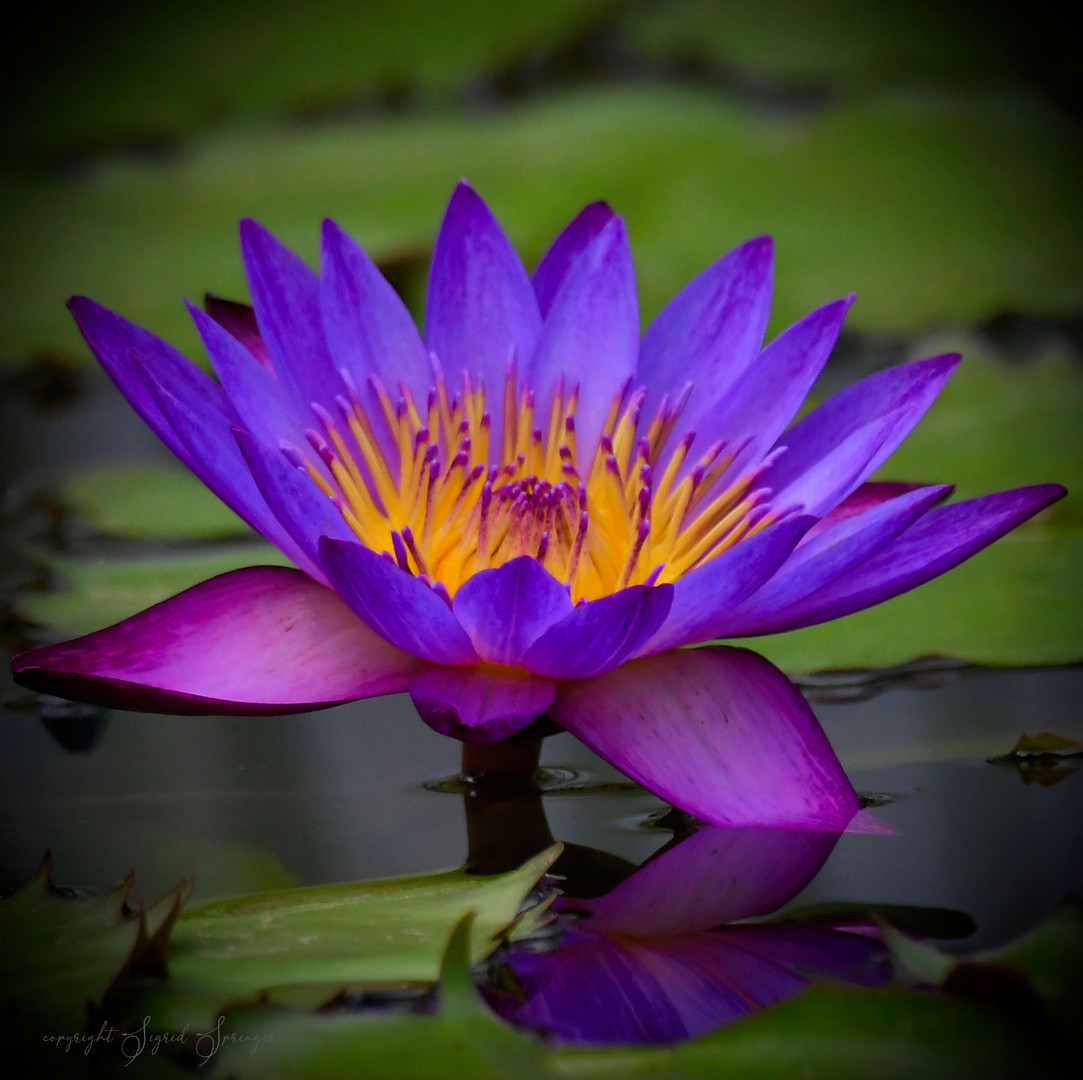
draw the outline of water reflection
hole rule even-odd
[[[570,844],[552,870],[561,894],[554,903],[558,932],[507,948],[496,962],[485,994],[495,1010],[509,1021],[567,1041],[610,1043],[670,1042],[693,1037],[798,993],[813,979],[830,979],[872,987],[888,980],[885,950],[872,919],[849,916],[750,923],[740,921],[766,916],[791,900],[814,878],[834,848],[843,830],[699,828],[685,819],[686,830],[639,867],[595,849]],[[538,786],[533,781],[541,741],[521,739],[499,747],[473,748],[464,760],[464,798],[472,867],[487,872],[502,869],[553,842]]]

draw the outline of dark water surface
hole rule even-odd
[[[86,710],[53,703],[45,708],[11,686],[0,732],[0,868],[8,884],[26,878],[50,848],[57,884],[101,890],[135,870],[134,899],[155,900],[181,878],[195,873],[197,898],[296,884],[314,884],[429,871],[462,864],[469,854],[462,795],[430,790],[460,767],[458,744],[426,729],[404,696],[360,702],[314,714],[276,718],[168,717]],[[1022,733],[1049,730],[1083,739],[1083,670],[1001,671],[938,672],[934,686],[895,685],[865,700],[824,704],[824,690],[813,691],[814,706],[859,791],[881,804],[873,812],[898,835],[845,834],[818,876],[783,910],[847,901],[955,909],[972,918],[975,932],[947,946],[961,952],[998,945],[1037,924],[1064,894],[1083,894],[1083,777],[1072,760],[1027,772],[985,758],[1008,751]],[[672,838],[655,820],[665,804],[631,784],[567,734],[545,739],[541,763],[558,769],[542,801],[553,837],[639,864]],[[516,820],[507,820],[508,843],[515,844]]]

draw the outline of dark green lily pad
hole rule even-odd
[[[0,1013],[11,1019],[13,1032],[25,1029],[57,1036],[80,1033],[92,1017],[90,1010],[101,1008],[108,992],[127,970],[138,964],[160,963],[171,928],[190,891],[190,883],[185,883],[149,911],[133,910],[125,903],[132,886],[131,874],[106,895],[72,899],[54,888],[50,880],[51,861],[47,855],[35,877],[15,894],[0,901]]]
[[[241,1080],[272,1076],[310,1080],[348,1076],[382,1078],[405,1075],[417,1080],[467,1076],[479,1080],[502,1080],[510,1076],[530,1080],[551,1075],[543,1066],[544,1052],[536,1041],[521,1036],[497,1019],[480,1001],[470,979],[470,919],[463,919],[448,943],[439,984],[439,1009],[433,1017],[364,1015],[309,1016],[267,1006],[228,1013],[222,1029],[237,1036],[237,1042],[224,1043],[217,1066]]]
[[[349,985],[435,982],[452,928],[470,910],[477,915],[471,955],[476,962],[489,953],[515,923],[523,901],[561,850],[556,845],[509,873],[488,877],[467,874],[461,870],[353,884],[324,885],[228,899],[186,911],[177,921],[168,949],[168,979],[146,987],[125,1003],[131,1016],[151,1015],[156,1030],[209,1028],[225,1004],[250,1002],[269,992],[316,1007]],[[519,927],[523,932],[536,925],[539,911],[532,912]]]
[[[112,624],[209,578],[242,567],[256,565],[290,565],[278,550],[265,543],[251,543],[205,550],[111,560],[68,557],[45,557],[49,567],[66,585],[64,591],[24,594],[18,599],[17,610],[24,617],[62,634],[77,635]]]
[[[1083,912],[1077,900],[1061,904],[1042,925],[1003,947],[962,959],[940,953],[934,946],[913,940],[889,928],[884,933],[900,974],[916,982],[937,986],[954,995],[994,1004],[1009,994],[1017,1000],[1022,995],[1029,995],[1037,1007],[1048,1011],[1049,1020],[1066,1040],[1077,1040],[1083,1029],[1080,1010],[1083,1005]]]
[[[608,0],[533,0],[512,7],[497,0],[459,0],[453,11],[438,0],[314,0],[302,5],[263,0],[233,0],[228,5],[201,0],[168,0],[152,5],[113,2],[78,24],[81,12],[67,13],[75,23],[67,34],[54,31],[44,58],[16,99],[5,108],[5,142],[22,154],[65,155],[132,143],[159,143],[240,117],[258,121],[274,114],[339,111],[345,106],[445,101],[530,51],[536,53],[575,36],[608,6]]]
[[[105,466],[76,474],[65,482],[59,492],[60,500],[97,532],[105,535],[141,539],[217,539],[251,535],[251,529],[227,507],[211,494],[199,480],[184,469],[161,467]]]
[[[691,276],[733,245],[760,232],[775,233],[779,252],[774,326],[776,330],[833,297],[859,289],[850,325],[902,331],[988,317],[1006,308],[1040,314],[1076,313],[1083,284],[1083,220],[1077,212],[1076,182],[1081,155],[1074,131],[1048,105],[1017,94],[897,92],[800,117],[770,118],[749,108],[690,91],[605,89],[488,115],[413,116],[286,132],[232,131],[203,140],[165,162],[117,161],[50,182],[0,179],[0,243],[7,254],[0,276],[0,335],[8,361],[23,364],[39,352],[86,355],[61,301],[70,293],[89,294],[197,355],[201,352],[180,299],[207,291],[240,298],[245,290],[233,235],[240,217],[255,216],[311,260],[317,252],[319,219],[334,216],[376,255],[422,268],[445,201],[457,179],[465,174],[490,201],[529,262],[583,202],[604,197],[628,217],[646,316],[651,314]]]
[[[678,0],[664,4],[642,4],[634,7],[624,20],[625,31],[639,51],[657,61],[690,65],[724,76],[734,73],[801,88],[850,89],[899,80],[931,79],[950,83],[1010,73],[1010,44],[985,7],[928,0],[882,0],[874,5],[857,0],[823,0],[811,5],[778,0],[750,4],[735,0]]]

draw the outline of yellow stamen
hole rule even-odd
[[[422,408],[405,386],[395,404],[377,379],[372,384],[379,402],[381,437],[354,392],[352,404],[340,400],[346,427],[315,406],[325,431],[310,434],[323,465],[293,455],[322,492],[334,500],[358,540],[446,588],[452,597],[470,575],[525,554],[535,558],[568,587],[573,600],[594,599],[645,581],[670,582],[779,519],[763,505],[771,493],[752,489],[762,469],[751,471],[714,491],[741,448],[726,453],[719,443],[704,455],[695,469],[681,478],[693,436],[685,435],[670,452],[664,448],[681,412],[664,401],[657,415],[640,429],[643,392],[617,394],[611,404],[597,445],[581,459],[576,427],[577,385],[568,392],[562,382],[550,401],[537,401],[517,380],[513,363],[502,390],[503,416],[497,431],[492,431],[484,389],[465,378],[461,392],[453,398],[439,369]]]

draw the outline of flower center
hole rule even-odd
[[[671,449],[667,447],[688,394],[671,406],[667,398],[639,433],[644,391],[627,387],[613,399],[598,445],[585,454],[576,444],[577,388],[566,394],[562,383],[547,406],[536,401],[532,390],[519,386],[513,366],[505,379],[499,447],[491,447],[492,426],[484,391],[464,374],[462,392],[453,396],[438,371],[423,412],[404,385],[396,402],[378,379],[371,380],[370,411],[348,376],[349,398],[338,398],[338,417],[313,404],[320,426],[305,433],[320,462],[283,443],[283,450],[332,499],[360,541],[451,596],[471,575],[525,554],[534,557],[569,588],[572,600],[596,599],[631,585],[671,582],[786,514],[769,508],[770,489],[754,487],[767,462],[733,479],[727,475],[744,446],[715,443],[692,468],[685,466],[694,435],[688,432]]]

